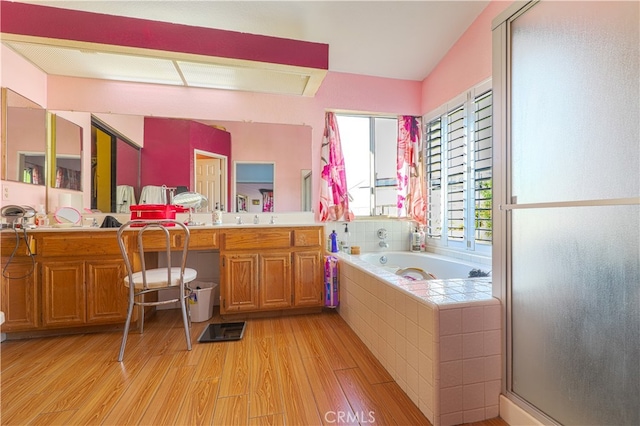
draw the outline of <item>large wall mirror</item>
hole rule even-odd
[[[91,138],[91,208],[99,210],[103,212],[126,213],[130,212],[130,206],[137,204],[140,196],[140,147],[129,141],[125,137],[109,126],[94,117],[92,121]]]
[[[235,178],[235,212],[261,213],[274,212],[276,206],[274,190],[275,174],[275,163],[249,163],[236,161],[234,174]]]
[[[46,111],[43,107],[7,88],[2,88],[2,180],[12,181],[44,186],[46,182],[47,119]]]
[[[273,200],[272,209],[273,213],[308,211],[311,207],[312,131],[311,126],[268,123],[242,122],[196,119],[200,123],[219,128],[224,128],[231,136],[231,153],[228,166],[231,170],[229,187],[230,197],[228,205],[224,203],[226,211],[238,211],[233,187],[236,183],[233,162],[252,163],[271,163],[275,171],[271,188]],[[91,199],[90,207],[106,213],[127,213],[130,205],[139,204],[142,187],[141,170],[145,167],[141,153],[153,149],[162,149],[164,153],[171,152],[172,146],[154,147],[153,143],[145,142],[151,133],[143,117],[113,113],[87,114],[91,116],[91,141],[85,141],[84,155],[90,156],[90,162],[84,161],[85,167],[83,173],[91,173],[90,186],[81,189],[85,200]],[[247,197],[246,211],[255,211],[254,200],[258,200],[261,213],[264,201],[271,195],[259,193]],[[173,161],[184,158],[184,164],[173,165],[188,170],[197,165],[193,155],[189,156],[173,155]],[[194,172],[188,190],[197,191],[196,173]],[[66,153],[68,157],[83,154],[79,151],[74,154]],[[79,147],[83,141],[79,140],[72,145]],[[268,185],[257,189],[269,190]],[[57,158],[58,164],[62,164],[62,158]],[[227,199],[221,190],[221,199]],[[58,129],[61,122],[58,116]]]
[[[77,191],[82,191],[82,154],[83,150],[82,131],[82,127],[57,115],[53,115],[53,129],[52,148],[51,152],[55,153],[54,162],[52,165],[52,187]]]

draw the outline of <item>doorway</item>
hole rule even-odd
[[[213,211],[216,207],[224,211],[227,198],[227,157],[209,152],[195,149],[194,152],[195,159],[194,164],[194,187],[196,192],[207,197],[208,203],[208,210]]]

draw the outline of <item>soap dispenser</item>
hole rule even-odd
[[[222,212],[219,208],[219,204],[217,203],[214,211],[212,215],[212,220],[213,224],[217,225],[222,224]]]
[[[350,237],[350,233],[348,227],[348,223],[343,224],[345,225],[344,234],[342,242],[342,248],[345,253],[350,254],[351,254]]]

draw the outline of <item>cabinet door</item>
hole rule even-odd
[[[266,310],[276,308],[287,308],[291,306],[292,302],[291,274],[290,261],[290,252],[260,254],[260,267],[259,294],[260,308]]]
[[[5,322],[2,326],[2,332],[20,331],[38,328],[39,304],[37,286],[38,278],[37,265],[30,260],[18,259],[14,258],[3,273],[1,280],[1,301],[0,306],[5,315]],[[7,259],[3,259],[2,265],[5,266]]]
[[[258,310],[258,305],[257,282],[258,258],[257,254],[222,255],[222,267],[221,274],[222,278],[221,295],[221,313],[243,311]]]
[[[323,293],[323,271],[322,256],[320,250],[312,251],[296,252],[293,254],[294,262],[294,281],[295,285],[294,298],[294,306],[322,306],[324,302]]]
[[[123,280],[125,273],[124,261],[120,257],[115,259],[109,259],[86,261],[85,269],[86,279],[87,303],[87,323],[103,323],[118,322],[126,320],[127,309],[128,305],[128,290],[124,285]]]
[[[43,326],[73,326],[85,323],[86,304],[84,278],[84,261],[55,261],[55,262],[42,262]]]

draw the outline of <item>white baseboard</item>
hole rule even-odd
[[[529,414],[503,395],[500,395],[500,417],[511,426],[544,426],[544,424]]]

